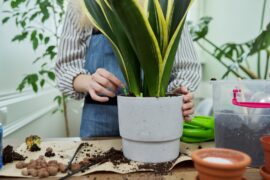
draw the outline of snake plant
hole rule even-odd
[[[128,90],[136,96],[144,95],[142,96],[160,97],[165,96],[175,56],[179,43],[186,16],[193,0],[145,0],[145,7],[140,6],[138,0],[84,0],[85,8],[89,17],[92,22],[107,38],[111,44],[119,63],[127,84]]]

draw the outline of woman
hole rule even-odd
[[[111,47],[106,38],[98,31],[94,28],[82,10],[82,0],[70,1],[66,13],[66,17],[63,29],[58,55],[58,60],[56,64],[56,72],[59,89],[65,94],[72,98],[77,99],[85,98],[80,131],[80,137],[109,136],[119,136],[117,109],[116,104],[111,97],[115,97],[125,85],[125,81]],[[179,48],[175,58],[175,61],[171,76],[171,80],[168,86],[168,92],[180,93],[184,95],[184,104],[182,108],[185,120],[190,120],[191,116],[194,112],[194,106],[192,92],[197,88],[200,78],[200,65],[197,58],[187,26],[185,26]]]

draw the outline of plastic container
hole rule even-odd
[[[246,153],[251,156],[252,160],[251,167],[258,167],[263,165],[263,150],[261,146],[260,139],[262,135],[270,134],[270,81],[266,80],[238,80],[233,81],[213,81],[213,99],[215,122],[215,141],[216,147],[235,149]]]

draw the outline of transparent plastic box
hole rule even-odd
[[[216,147],[228,148],[243,151],[252,157],[252,167],[258,167],[263,165],[263,150],[259,138],[263,135],[270,134],[270,80],[241,80],[229,81],[225,80],[223,81],[213,81],[213,102],[215,121],[215,141]]]

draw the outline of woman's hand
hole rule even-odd
[[[175,93],[184,95],[183,96],[183,104],[182,108],[183,116],[185,121],[189,121],[192,120],[192,115],[193,115],[195,110],[194,103],[193,94],[188,91],[186,87],[181,87],[176,89],[172,92]]]
[[[115,97],[116,91],[117,91],[119,87],[123,89],[124,85],[117,77],[116,78],[113,74],[102,68],[98,68],[95,73],[91,75],[83,75],[83,74],[76,77],[73,83],[73,85],[76,91],[81,92],[88,92],[93,100],[100,102],[105,102],[109,100],[109,97]]]

